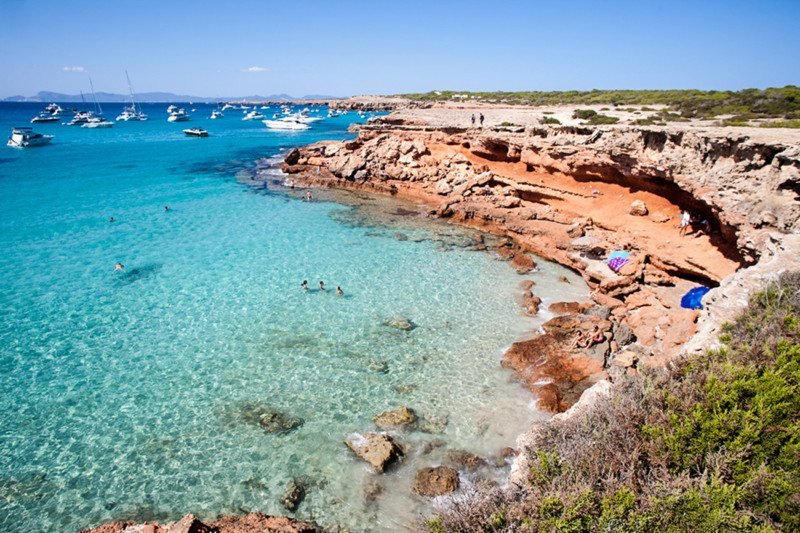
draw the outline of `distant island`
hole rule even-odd
[[[187,102],[250,101],[284,101],[307,100],[332,100],[342,98],[328,95],[305,95],[297,98],[287,94],[275,94],[267,96],[256,95],[215,97],[182,95],[166,92],[145,92],[136,94],[137,101],[148,103]],[[84,99],[88,101],[92,98],[90,93],[84,93],[83,98],[80,94],[72,95],[48,91],[40,91],[36,95],[30,96],[15,95],[0,100],[4,102],[80,102]],[[106,103],[111,102],[121,102],[129,100],[130,96],[126,94],[96,92],[95,95],[98,102]]]

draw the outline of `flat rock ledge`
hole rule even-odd
[[[414,411],[407,407],[403,406],[392,410],[383,412],[373,418],[373,421],[378,428],[386,430],[389,429],[406,429],[412,427],[417,421],[417,417]]]
[[[415,477],[412,487],[413,492],[422,496],[435,497],[451,493],[458,489],[460,485],[458,473],[454,468],[443,466],[432,467],[424,468],[418,471]]]
[[[254,533],[258,532],[277,533],[316,533],[322,530],[315,525],[282,516],[273,516],[256,512],[238,516],[222,516],[211,522],[202,522],[190,513],[176,522],[161,524],[155,522],[151,523],[138,523],[127,521],[117,521],[101,525],[96,528],[81,531],[81,533]]]
[[[405,454],[400,445],[389,435],[382,433],[378,433],[368,432],[363,434],[353,433],[346,439],[345,444],[360,458],[370,464],[377,473],[383,473],[388,466],[401,459]]]

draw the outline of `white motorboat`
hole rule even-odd
[[[208,131],[198,127],[190,128],[182,130],[186,135],[198,137],[208,137]]]
[[[113,127],[114,123],[103,118],[99,116],[89,118],[86,122],[81,125],[82,128],[93,128],[91,129],[100,128],[108,128]]]
[[[8,140],[7,145],[11,147],[21,148],[26,147],[35,147],[42,146],[49,143],[52,139],[54,135],[45,135],[33,132],[32,128],[28,127],[17,127],[12,129],[12,133]]]
[[[270,129],[285,130],[303,130],[310,129],[309,125],[287,117],[275,120],[265,120],[261,121]]]
[[[55,103],[51,103],[45,107],[44,112],[57,117],[61,114],[65,112],[64,111],[59,105]]]
[[[231,109],[236,109],[236,107],[228,103],[227,103],[222,107],[222,111],[225,111]]]
[[[224,118],[224,114],[219,110],[213,110],[211,116],[208,118],[213,119],[217,119]]]
[[[260,111],[254,110],[249,112],[241,119],[244,120],[262,120],[266,117],[259,112]]]
[[[167,109],[167,113],[171,114],[175,112],[178,108],[174,105],[170,105]]]
[[[168,118],[168,122],[176,122],[189,121],[190,117],[182,107],[172,112]]]
[[[66,124],[69,125],[82,125],[88,122],[92,118],[94,117],[94,113],[90,111],[78,111],[73,117],[71,121]]]
[[[57,122],[60,120],[59,116],[45,112],[41,112],[35,117],[31,121],[31,123],[40,123]]]

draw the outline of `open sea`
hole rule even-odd
[[[270,131],[259,121],[243,121],[241,110],[226,110],[224,119],[210,120],[211,104],[185,105],[193,120],[168,124],[165,104],[144,104],[147,122],[120,122],[110,129],[88,129],[55,124],[33,124],[35,131],[56,135],[50,146],[25,149],[0,149],[0,531],[75,531],[113,520],[173,520],[191,512],[202,518],[253,511],[289,515],[280,500],[290,480],[306,485],[306,497],[293,516],[352,531],[405,531],[431,511],[431,502],[411,494],[410,487],[417,468],[439,464],[447,450],[465,450],[491,459],[541,416],[531,396],[499,365],[504,348],[535,330],[544,318],[525,317],[516,301],[521,279],[534,279],[545,309],[549,302],[584,297],[588,291],[578,276],[542,260],[536,273],[521,277],[491,253],[464,249],[475,233],[415,215],[393,200],[353,196],[351,202],[299,201],[300,191],[272,191],[243,184],[258,158],[275,157],[288,148],[320,140],[353,138],[346,127],[364,119],[353,113],[321,121],[300,133]],[[397,434],[411,451],[405,461],[378,477],[342,443],[350,433],[374,430],[373,416],[402,404],[413,409],[428,422],[424,430]],[[0,103],[0,133],[28,123],[45,104]],[[270,434],[253,421],[265,412],[278,412],[296,428]],[[478,475],[502,480],[505,468],[462,474],[462,486],[468,488]],[[416,327],[406,332],[385,325],[394,316],[411,320]],[[209,138],[188,138],[181,130],[196,125],[209,130]],[[114,119],[123,104],[104,104],[105,116]],[[573,281],[568,285],[555,281],[563,274]],[[316,290],[319,279],[331,290]],[[313,290],[299,289],[306,278]],[[338,284],[346,296],[332,294]],[[325,117],[327,108],[311,109]],[[126,272],[113,271],[119,261]]]

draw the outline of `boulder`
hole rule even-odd
[[[528,296],[524,297],[522,302],[522,306],[528,314],[533,315],[537,315],[539,311],[539,307],[541,303],[541,299],[540,297],[530,294]]]
[[[303,418],[293,417],[277,411],[270,411],[261,414],[259,421],[259,426],[269,433],[273,433],[282,434],[290,432],[302,426],[304,422]]]
[[[299,507],[305,497],[305,487],[303,483],[296,480],[291,480],[287,485],[286,490],[285,490],[281,499],[281,503],[286,510],[293,512]]]
[[[300,153],[299,149],[295,148],[289,151],[284,159],[284,162],[289,165],[293,165],[297,164],[300,158]]]
[[[621,347],[630,344],[636,340],[636,338],[632,330],[629,326],[625,324],[621,324],[614,330],[613,334],[613,338],[617,343]]]
[[[640,200],[635,200],[630,207],[630,214],[637,216],[645,216],[649,213],[645,203]]]
[[[486,464],[487,464],[486,460],[473,453],[463,450],[448,450],[444,456],[444,461],[449,465],[457,469],[474,470]]]
[[[511,261],[511,265],[518,274],[526,274],[532,271],[536,266],[535,262],[528,254],[522,253],[517,253],[512,257]]]
[[[577,302],[556,302],[548,306],[548,310],[553,313],[558,315],[573,314],[579,313],[581,310],[581,304]]]
[[[442,179],[437,182],[436,186],[436,190],[437,194],[442,195],[446,195],[452,192],[453,189],[449,182],[445,179]]]
[[[584,311],[584,314],[590,316],[598,316],[602,320],[607,320],[611,314],[611,310],[608,306],[600,305],[595,305]]]
[[[413,410],[403,406],[392,410],[383,412],[373,418],[375,425],[381,429],[406,429],[414,425],[417,421],[417,417]]]
[[[384,472],[386,468],[404,456],[403,450],[390,435],[370,432],[364,434],[355,433],[350,435],[345,442],[348,447],[360,458],[369,463],[376,472],[380,473]]]
[[[410,331],[416,328],[416,326],[410,319],[400,316],[396,316],[388,319],[383,322],[384,326],[391,327],[403,331]]]
[[[615,355],[613,360],[611,364],[617,367],[623,368],[634,367],[638,359],[638,355],[635,351],[626,350]]]
[[[424,496],[433,497],[451,493],[458,489],[460,484],[459,481],[458,473],[455,469],[443,466],[424,468],[418,471],[413,482],[412,489],[414,493]]]

